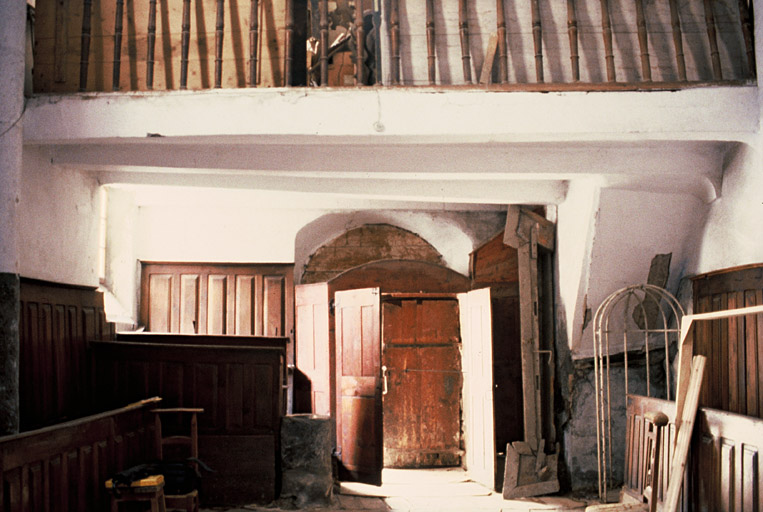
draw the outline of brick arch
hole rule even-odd
[[[367,224],[348,231],[320,247],[310,256],[303,273],[301,283],[325,282],[347,270],[374,261],[395,259],[412,260],[444,265],[444,258],[429,242],[413,232],[388,224]]]

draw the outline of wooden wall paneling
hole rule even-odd
[[[253,276],[236,276],[235,297],[235,333],[241,335],[254,335],[254,307],[255,303],[254,296],[255,287],[254,283],[255,279]]]
[[[734,412],[763,418],[763,384],[759,375],[763,364],[763,321],[760,314],[700,323],[695,330],[695,347],[703,354],[708,356],[708,380],[710,387],[702,392],[702,404]],[[763,304],[763,265],[757,264],[714,272],[693,278],[695,311],[699,313],[732,309]]]
[[[315,414],[335,416],[335,384],[334,373],[331,369],[335,367],[335,345],[330,343],[329,302],[329,287],[325,282],[316,284],[298,285],[295,289],[295,308],[296,366],[306,377],[309,383],[310,403],[310,412]]]
[[[200,276],[197,274],[181,274],[179,279],[180,283],[179,310],[179,322],[178,329],[180,333],[198,333],[199,323],[199,312]]]
[[[107,507],[107,497],[102,487],[106,476],[152,457],[154,452],[148,409],[155,406],[157,398],[120,409],[41,429],[3,438],[0,442],[0,500],[5,512],[56,510],[82,511],[101,510]],[[128,450],[117,440],[134,440]]]
[[[22,431],[81,416],[91,410],[88,376],[89,365],[85,345],[91,339],[108,339],[114,335],[113,325],[106,322],[101,294],[92,288],[65,285],[22,278],[20,308],[20,401],[22,421],[21,427]]]
[[[281,385],[283,380],[286,338],[260,340],[243,337],[177,335],[161,334],[142,333],[129,335],[117,342],[96,342],[92,344],[99,381],[98,388],[108,390],[100,396],[101,403],[107,404],[116,399],[130,401],[146,386],[164,398],[164,403],[171,406],[202,407],[206,411],[199,416],[200,457],[217,472],[204,477],[205,503],[222,504],[269,501],[275,498],[275,464],[282,403]],[[220,344],[201,345],[199,339],[218,340]],[[224,345],[227,338],[237,345]],[[123,371],[129,365],[132,371]],[[184,343],[192,339],[196,343]]]

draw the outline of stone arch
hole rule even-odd
[[[325,282],[350,269],[372,262],[382,260],[411,260],[444,265],[444,258],[434,246],[417,234],[405,229],[385,223],[363,224],[348,230],[321,246],[310,255],[301,277],[300,283]]]

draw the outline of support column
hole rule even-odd
[[[0,78],[0,134],[0,435],[17,433],[19,429],[19,276],[18,223],[17,208],[19,197],[22,162],[22,136],[21,121],[24,105],[24,95],[26,4],[25,0],[0,0]]]

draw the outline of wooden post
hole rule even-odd
[[[535,58],[536,80],[540,83],[544,83],[542,47],[542,29],[540,11],[539,0],[532,0],[531,5],[532,27]]]
[[[567,0],[568,20],[568,32],[570,48],[570,58],[571,62],[572,78],[574,82],[580,81],[579,64],[578,41],[578,36],[577,21],[575,9],[575,0]]]
[[[87,86],[91,32],[91,10],[92,0],[83,0],[83,15],[81,35],[81,50],[80,73],[80,80],[79,89],[81,92],[86,90]]]
[[[180,87],[181,91],[187,88],[188,65],[188,58],[190,38],[190,12],[191,0],[183,0],[182,26],[181,33],[181,66]]]
[[[224,0],[217,0],[216,9],[216,20],[215,43],[215,88],[221,88],[222,84],[222,63],[223,47],[224,25]]]
[[[608,0],[601,0],[602,33],[605,51],[606,66],[607,72],[607,81],[612,82],[616,82],[616,74],[614,62],[612,33],[609,9],[609,4]]]
[[[120,84],[121,51],[122,40],[123,22],[124,0],[117,0],[115,14],[114,43],[114,59],[113,66],[112,87],[114,91],[119,90]]]
[[[714,14],[712,4],[712,0],[704,0],[704,7],[706,27],[710,49],[713,73],[713,78],[716,80],[722,80],[722,74],[719,51],[718,47]]]
[[[436,81],[435,54],[435,35],[434,12],[434,0],[426,0],[426,27],[427,49],[428,75],[428,80],[430,85],[434,85]]]
[[[462,59],[462,64],[464,80],[468,85],[472,83],[471,63],[469,43],[468,24],[468,17],[467,4],[468,0],[459,0],[459,30]]]
[[[754,48],[754,44],[753,29],[750,12],[750,6],[747,0],[738,0],[740,21],[744,38],[747,57],[748,69],[748,76],[754,78],[756,74],[756,66]]]
[[[671,15],[671,24],[673,36],[674,46],[676,54],[677,71],[679,80],[683,81],[687,80],[685,61],[682,40],[682,33],[680,21],[680,17],[677,4],[677,0],[669,0],[669,3]]]
[[[146,81],[147,89],[152,90],[153,86],[155,55],[156,23],[156,0],[149,0],[149,10],[147,42]]]
[[[635,0],[636,5],[637,23],[637,27],[640,50],[642,71],[642,77],[644,81],[652,81],[651,72],[650,58],[648,51],[648,35],[643,4],[643,0]]]
[[[365,84],[365,33],[363,23],[363,16],[362,1],[357,1],[355,11],[356,43],[356,52],[355,59],[356,68],[355,79],[356,85],[360,86]]]
[[[390,21],[390,38],[391,60],[391,82],[395,85],[399,85],[401,81],[401,59],[400,55],[399,26],[399,0],[391,0]]]
[[[259,38],[259,0],[251,0],[250,5],[249,49],[249,87],[257,87],[258,46]]]
[[[508,71],[507,38],[505,12],[503,0],[497,0],[497,23],[498,45],[499,67],[499,79],[500,83],[508,83]]]
[[[328,15],[328,0],[320,0],[319,9],[320,50],[320,85],[325,88],[328,84],[328,32],[329,28]]]

